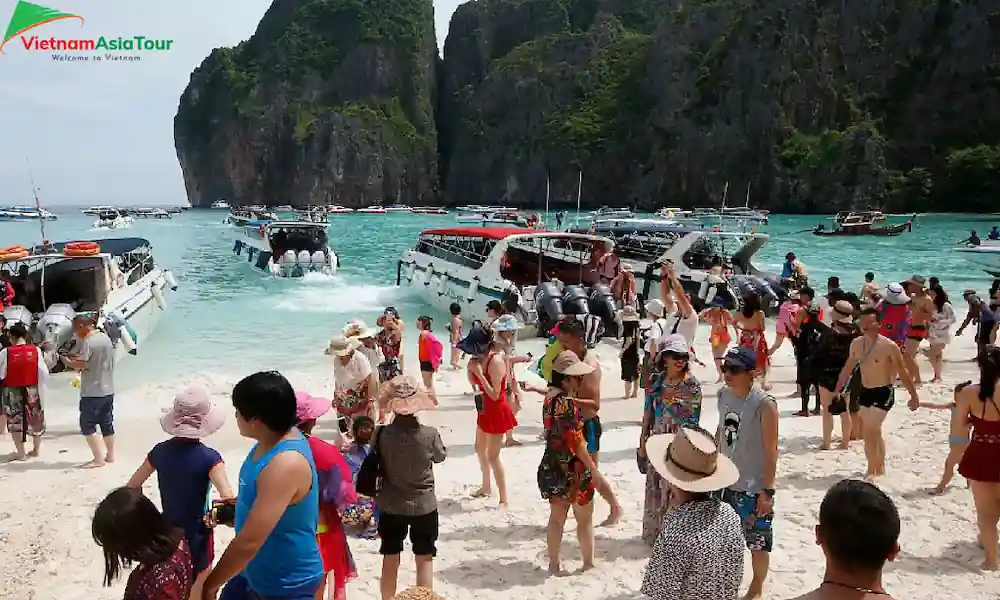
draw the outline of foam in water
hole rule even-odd
[[[368,312],[393,303],[403,295],[403,290],[397,287],[366,284],[347,285],[339,276],[325,276],[321,274],[308,274],[297,283],[303,284],[284,291],[274,299],[274,309],[295,312],[347,314]]]

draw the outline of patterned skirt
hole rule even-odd
[[[8,420],[8,428],[10,432],[21,435],[22,442],[29,436],[42,436],[46,430],[44,414],[37,386],[28,387],[5,387],[0,394],[0,409],[2,413]]]

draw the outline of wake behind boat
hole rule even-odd
[[[14,289],[13,304],[3,311],[8,325],[19,320],[32,332],[34,340],[41,345],[47,365],[57,371],[62,367],[57,355],[73,346],[71,321],[79,313],[93,316],[115,345],[117,358],[135,354],[153,332],[167,306],[166,293],[177,289],[177,283],[171,272],[156,266],[149,241],[141,238],[114,238],[80,242],[49,243],[30,249],[20,247],[8,250],[0,259],[0,271]]]
[[[130,215],[124,214],[120,211],[116,209],[109,209],[98,213],[98,218],[93,227],[96,229],[123,229],[131,227],[133,223],[133,219]]]
[[[248,261],[254,268],[278,277],[300,277],[308,273],[334,274],[339,266],[339,257],[329,248],[325,222],[321,223],[302,221],[253,221],[244,226],[234,243],[233,252],[236,256],[241,256],[245,253]]]

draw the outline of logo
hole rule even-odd
[[[56,21],[71,19],[79,20],[81,28],[84,24],[84,17],[22,0],[18,0],[0,46],[0,54],[7,54],[5,48],[14,38],[18,39],[26,52],[54,52],[51,59],[61,61],[141,60],[137,53],[153,51],[166,51],[171,49],[174,40],[151,38],[139,35],[131,36],[104,36],[76,39],[69,39],[52,37],[42,38],[33,31],[40,27]]]

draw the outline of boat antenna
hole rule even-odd
[[[40,200],[39,195],[39,189],[36,187],[29,158],[25,157],[29,179],[36,208],[39,214],[39,219],[40,233],[43,246],[46,240],[45,231],[45,219],[42,217]]]
[[[25,155],[26,164],[30,183],[35,203],[40,229],[42,247],[46,248],[45,221],[41,212],[41,207],[38,188],[35,184],[29,158]],[[45,290],[46,274],[46,260],[42,259],[41,263],[40,285],[39,284],[40,291],[41,305],[43,310],[47,309]]]

